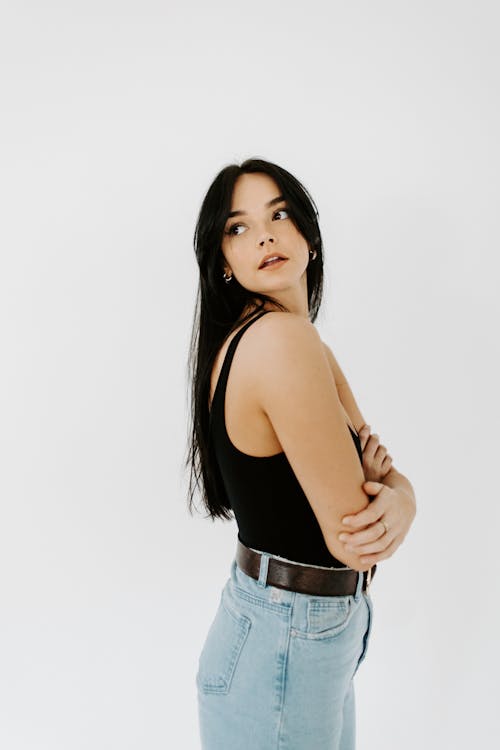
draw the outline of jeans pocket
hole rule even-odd
[[[234,673],[251,625],[250,619],[243,614],[234,610],[224,589],[217,611],[207,634],[199,659],[196,681],[197,686],[203,693],[212,693],[225,694],[229,692]]]
[[[360,665],[365,658],[367,653],[373,622],[373,603],[370,595],[366,590],[363,594],[364,601],[366,602],[368,613],[368,621],[367,626],[363,640],[362,650],[355,670],[354,675],[356,673]]]
[[[307,610],[307,630],[303,632],[295,630],[295,635],[301,637],[314,640],[329,639],[334,638],[341,634],[347,627],[357,606],[353,595],[344,595],[346,596],[324,597],[311,599],[308,603]]]

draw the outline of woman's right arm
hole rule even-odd
[[[259,336],[253,338],[256,359],[259,364],[255,372],[255,392],[261,407],[268,417],[292,468],[313,510],[331,554],[348,566],[359,571],[368,570],[370,566],[361,562],[359,554],[346,552],[337,535],[345,530],[341,518],[355,514],[369,505],[368,497],[362,487],[365,477],[351,436],[347,427],[336,387],[319,333],[309,320],[292,313],[272,312],[261,319]]]

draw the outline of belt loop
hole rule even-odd
[[[262,551],[260,558],[260,563],[258,583],[261,587],[265,587],[267,584],[267,579],[269,559],[269,555]]]
[[[358,572],[358,578],[357,582],[356,589],[354,596],[355,601],[358,601],[361,596],[363,587],[363,585],[365,574],[363,571],[359,571],[361,572]]]
[[[369,588],[371,583],[373,566],[372,565],[366,573],[366,593],[370,592],[369,591]]]

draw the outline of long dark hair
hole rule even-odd
[[[308,308],[310,321],[315,322],[321,302],[323,289],[323,265],[322,240],[318,222],[319,214],[314,201],[304,186],[284,168],[263,159],[249,158],[240,165],[232,164],[225,167],[217,174],[203,200],[194,233],[194,248],[199,270],[199,284],[188,358],[188,378],[191,384],[191,430],[185,467],[190,469],[189,495],[189,509],[192,515],[193,496],[197,485],[207,514],[214,522],[216,518],[231,520],[234,516],[226,494],[213,449],[209,440],[209,401],[211,372],[215,358],[222,344],[233,329],[248,319],[268,301],[277,309],[288,312],[287,308],[273,297],[244,288],[233,275],[230,283],[224,282],[223,273],[222,235],[231,209],[233,188],[238,177],[245,173],[266,173],[275,181],[288,205],[288,212],[297,229],[307,241],[310,251],[316,250],[317,256],[307,267]],[[254,307],[242,318],[242,313],[249,305]]]

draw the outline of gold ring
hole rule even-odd
[[[383,524],[385,529],[385,533],[388,533],[389,528],[385,521],[382,519],[380,519],[381,523]]]

